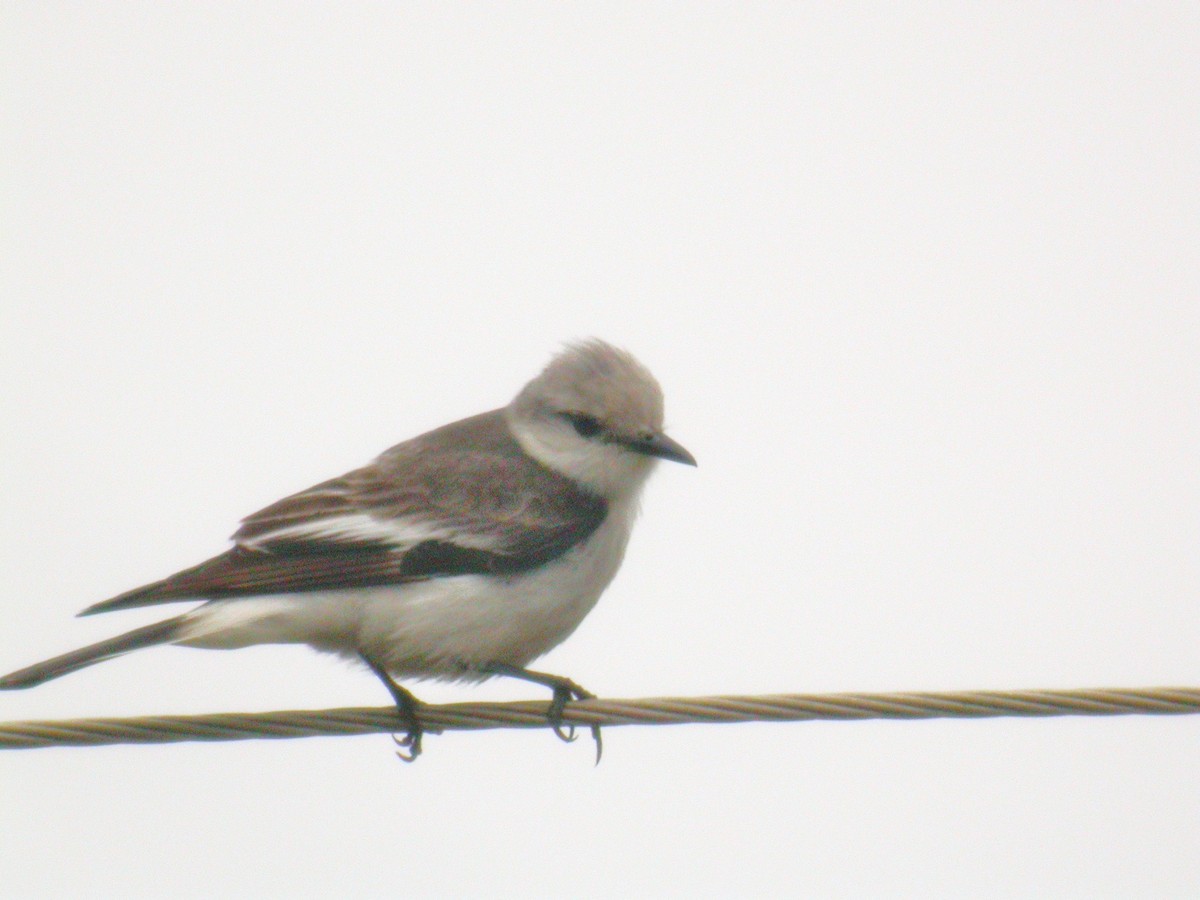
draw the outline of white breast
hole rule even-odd
[[[523,667],[567,638],[593,607],[620,567],[636,510],[633,503],[611,509],[605,521],[591,538],[555,561],[528,573],[506,577],[475,575],[436,579],[390,591],[370,591],[365,603],[358,636],[360,646],[396,673],[472,680],[473,675],[462,667],[497,661]]]

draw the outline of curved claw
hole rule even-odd
[[[408,731],[404,738],[398,738],[395,733],[391,735],[393,741],[397,748],[409,748],[409,752],[399,749],[395,750],[395,755],[403,762],[410,763],[414,761],[420,756],[422,751],[420,730]]]
[[[596,724],[591,726],[590,730],[596,746],[596,752],[595,765],[598,766],[601,760],[603,748],[600,725]]]
[[[574,742],[578,737],[575,725],[567,725],[564,731],[564,725],[560,722],[551,722],[552,728],[557,737],[561,740],[568,743]]]
[[[601,733],[601,726],[598,724],[592,724],[589,728],[596,747],[596,752],[595,765],[599,765],[602,756],[603,748]],[[595,695],[575,685],[573,690],[571,691],[573,700],[580,700],[595,699]],[[570,726],[571,740],[575,739],[575,731],[574,726]],[[561,739],[562,735],[560,732],[557,725],[555,729]]]
[[[566,704],[570,700],[575,699],[574,691],[564,686],[554,688],[553,698],[547,716],[548,721],[557,737],[561,740],[568,743],[575,741],[577,737],[575,725],[568,725],[564,728],[562,719]]]
[[[561,740],[568,743],[574,742],[578,737],[576,727],[573,723],[564,727],[562,719],[567,701],[593,699],[594,695],[576,685],[564,686],[555,689],[554,695],[548,714],[548,720],[556,736]],[[600,762],[603,747],[599,725],[591,725],[589,729],[596,745],[596,766]]]

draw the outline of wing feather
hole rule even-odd
[[[608,513],[605,501],[527,456],[511,436],[500,410],[457,422],[391,448],[367,466],[284,499],[246,518],[233,537],[235,547],[197,566],[87,608],[85,614],[186,599],[221,598],[383,585],[457,574],[513,574],[547,563],[590,536]]]

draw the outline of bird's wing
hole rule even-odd
[[[186,599],[206,599],[384,585],[458,574],[514,574],[547,563],[590,536],[606,516],[607,503],[527,456],[510,435],[500,410],[454,423],[392,448],[368,466],[286,498],[246,518],[234,536],[234,548],[199,565],[88,608],[85,614]]]

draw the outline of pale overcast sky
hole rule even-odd
[[[632,349],[663,382],[671,432],[698,456],[699,469],[665,465],[652,481],[623,571],[579,632],[539,663],[606,695],[1200,685],[1200,6],[1188,3],[8,3],[3,22],[3,435],[0,672],[155,619],[161,608],[76,620],[78,609],[219,552],[242,514],[350,468],[428,427],[504,403],[566,339],[596,335]],[[610,729],[599,769],[585,740],[567,747],[545,731],[432,736],[417,765],[397,763],[388,737],[12,752],[0,756],[0,879],[5,897],[1192,897],[1200,895],[1200,718],[785,724]],[[163,647],[0,698],[0,720],[386,704],[372,675],[299,647],[217,653]],[[414,685],[425,700],[544,697],[528,685],[447,686]]]

